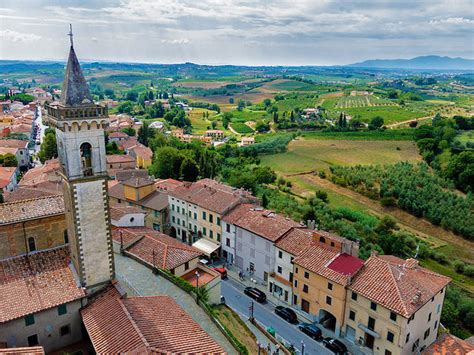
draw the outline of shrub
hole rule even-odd
[[[455,260],[453,263],[454,270],[458,273],[462,273],[461,274],[464,272],[465,264],[465,263],[460,260]]]
[[[470,277],[474,277],[474,265],[465,265],[464,269],[463,271],[465,275]]]
[[[327,192],[321,190],[317,190],[316,193],[316,198],[317,198],[327,203],[328,201],[328,196]]]
[[[383,197],[380,201],[382,205],[382,206],[387,207],[395,207],[397,204],[397,202],[395,198],[391,196],[386,196],[388,197]]]

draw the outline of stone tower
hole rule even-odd
[[[66,221],[70,244],[72,260],[79,276],[82,285],[92,292],[105,285],[114,278],[114,266],[107,192],[106,152],[105,148],[104,131],[108,124],[108,111],[106,107],[94,103],[74,50],[71,31],[71,45],[62,90],[60,101],[46,106],[48,124],[55,129],[64,190],[64,197],[66,212]]]

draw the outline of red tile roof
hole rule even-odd
[[[313,242],[313,231],[305,228],[293,228],[275,243],[275,246],[295,256],[299,255],[310,247]]]
[[[4,202],[13,202],[22,200],[33,199],[54,195],[59,193],[54,193],[35,188],[36,187],[20,187],[11,192],[4,192]]]
[[[363,266],[364,262],[363,260],[345,253],[342,253],[337,256],[327,267],[332,270],[344,275],[351,276],[353,275]]]
[[[122,240],[127,252],[147,263],[148,265],[153,266],[153,250],[155,253],[155,260],[157,267],[168,270],[173,269],[202,255],[201,251],[164,234],[145,227],[112,227],[112,237],[115,242],[120,243],[120,231],[122,234]]]
[[[65,210],[63,196],[55,195],[51,196],[47,196],[28,200],[23,200],[0,204],[0,225],[5,224],[16,223],[25,220],[35,219],[53,215],[64,214]]]
[[[274,242],[290,231],[291,228],[301,226],[300,224],[290,219],[277,214],[272,211],[266,210],[255,205],[247,204],[241,204],[228,213],[223,219],[224,221],[235,225],[251,232],[264,238]]]
[[[168,191],[173,191],[178,187],[183,185],[184,183],[180,181],[173,179],[163,179],[165,180],[160,180],[155,182],[155,187],[157,190]]]
[[[43,347],[39,346],[34,346],[36,347],[31,347],[11,348],[0,348],[0,354],[3,355],[15,355],[19,354],[30,355],[44,355],[45,353]]]
[[[91,301],[81,312],[84,324],[97,353],[108,354],[128,353],[159,354],[223,354],[224,350],[169,296],[133,297],[122,297],[118,291],[112,287],[98,296],[95,300]]]
[[[137,207],[131,206],[113,205],[115,206],[110,206],[110,213],[111,219],[115,220],[119,220],[124,216],[128,214],[134,214],[141,213],[146,214],[146,212],[142,209]]]
[[[115,154],[111,155],[106,155],[106,160],[107,164],[124,163],[134,163],[135,161],[133,158],[127,155],[119,154]]]
[[[29,170],[25,173],[20,181],[19,185],[34,185],[42,182],[49,181],[59,181],[62,179],[58,173],[60,169],[59,159],[53,159],[45,162],[42,166],[33,168]]]
[[[137,156],[141,157],[146,160],[152,159],[153,153],[151,149],[150,148],[140,144],[135,145],[135,146],[128,148],[131,152],[131,154]]]
[[[337,283],[346,286],[349,282],[350,276],[328,267],[333,261],[337,259],[340,254],[340,252],[334,249],[324,245],[315,243],[304,252],[294,259],[294,264],[299,266]]]
[[[472,355],[474,354],[474,346],[466,341],[447,333],[442,333],[435,342],[426,349],[420,353],[423,355],[463,355],[467,354]]]
[[[4,139],[0,139],[0,147],[16,148],[21,149],[27,149],[29,141],[27,140]]]
[[[120,182],[124,185],[132,187],[141,187],[154,184],[154,180],[151,178],[147,176],[148,177],[133,177],[127,180]]]
[[[145,197],[138,201],[134,201],[126,199],[124,192],[124,183],[116,183],[114,184],[108,184],[108,192],[109,196],[117,199],[130,202],[134,205],[141,206],[158,211],[165,210],[168,206],[168,194],[164,192],[160,191],[154,191]]]
[[[79,299],[86,296],[85,290],[78,286],[78,282],[74,276],[70,264],[69,250],[66,246],[54,249],[35,253],[25,256],[11,258],[0,261],[0,323],[2,323]]]
[[[126,133],[122,132],[118,131],[120,132],[112,132],[109,134],[109,138],[127,138],[129,137]]]
[[[217,213],[221,215],[228,211],[239,203],[249,199],[254,199],[249,193],[242,190],[233,189],[233,188],[229,186],[210,179],[203,179],[193,183],[186,183],[182,186],[177,187],[175,190],[170,192],[170,195],[174,197],[188,202]]]
[[[0,188],[3,188],[7,186],[11,182],[12,178],[16,172],[17,167],[1,167],[0,165]]]
[[[413,259],[404,260],[393,256],[384,256],[372,255],[364,264],[362,268],[355,277],[349,287],[353,291],[359,293],[370,300],[383,306],[396,313],[408,318],[440,291],[450,283],[450,278],[435,273],[419,266],[417,261]]]

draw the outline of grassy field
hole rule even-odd
[[[379,98],[374,95],[367,95],[365,96],[346,96],[340,97],[336,105],[336,108],[351,108],[371,106],[393,106],[397,105],[395,102],[387,99]]]
[[[469,142],[472,144],[474,144],[474,131],[470,130],[471,131],[467,131],[463,132],[455,137],[455,141],[459,141],[460,142],[462,146],[466,147],[467,143]]]
[[[393,123],[426,116],[427,114],[426,112],[422,111],[409,110],[398,106],[378,106],[374,107],[367,107],[349,108],[344,110],[345,112],[353,117],[357,117],[365,122],[369,122],[373,117],[377,116],[381,116],[384,120],[384,124],[389,124]]]
[[[193,134],[202,134],[211,127],[211,122],[216,115],[215,111],[199,108],[193,108],[193,110],[189,111],[188,115],[191,121],[193,128]],[[204,118],[203,116],[204,112],[208,112],[209,118]],[[221,124],[218,120],[218,125],[217,129],[223,129]]]
[[[306,138],[298,138],[290,143],[286,153],[262,156],[262,164],[267,165],[284,174],[297,173],[315,170],[323,170],[327,169],[332,165],[345,165],[368,164],[394,163],[403,160],[408,160],[413,161],[421,159],[414,143],[409,141],[381,141],[373,140],[369,141],[353,140],[319,139],[310,136]]]
[[[269,117],[266,111],[256,111],[245,109],[241,111],[235,110],[231,111],[232,115],[233,115],[232,122],[240,122],[255,121]]]
[[[298,95],[298,98],[289,98],[275,102],[275,106],[278,107],[279,112],[289,111],[294,110],[297,106],[301,109],[312,108],[316,107],[318,100],[318,98],[313,97],[309,97],[306,95]]]
[[[277,91],[313,91],[317,89],[317,86],[312,84],[307,83],[294,80],[282,79],[278,79],[264,85],[264,89],[265,88]]]
[[[238,133],[241,134],[249,134],[254,132],[254,130],[244,123],[240,122],[233,122],[229,125]]]
[[[308,132],[304,132],[302,135],[307,138],[326,139],[354,140],[413,140],[414,130],[409,128],[407,129],[380,130],[368,131],[359,131],[337,132],[324,132],[320,131]]]
[[[273,99],[274,95],[273,93],[263,92],[256,90],[252,90],[245,93],[232,95],[209,95],[205,96],[197,95],[183,95],[183,97],[189,99],[193,101],[206,102],[215,103],[220,105],[223,104],[229,104],[229,99],[233,98],[236,106],[239,100],[249,101],[252,103],[258,103],[262,101],[267,98]]]

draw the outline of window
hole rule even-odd
[[[226,238],[226,246],[229,247],[230,247],[230,239],[228,238]]]
[[[206,220],[206,212],[203,211],[202,214],[202,219],[205,220]]]
[[[64,336],[70,334],[70,327],[69,325],[65,325],[60,328],[60,336]]]
[[[433,327],[434,331],[435,333],[438,325],[438,321],[435,321],[434,328]]]
[[[373,302],[372,301],[370,307],[371,309],[376,311],[377,309],[377,304]]]
[[[299,287],[298,286],[298,280],[295,280],[294,283],[295,288]]]
[[[212,240],[213,238],[213,230],[210,230],[209,232],[209,236]]]
[[[429,337],[430,333],[430,330],[432,329],[429,328],[425,331],[424,336],[424,340],[425,340]]]
[[[333,288],[333,284],[329,282],[328,281],[328,286],[327,286],[329,290],[332,290]]]
[[[430,311],[428,318],[428,322],[432,320],[431,319],[432,314]]]
[[[394,339],[394,333],[393,333],[389,331],[387,333],[387,339],[388,341],[393,343]]]
[[[154,223],[153,224],[153,230],[158,231],[160,231],[160,224]]]
[[[217,233],[217,241],[220,242],[221,241],[221,237],[220,233]]]
[[[334,247],[336,245],[334,244],[336,243],[332,242],[330,243],[331,247]]]
[[[293,281],[293,274],[291,271],[289,274],[289,280],[291,284]]]
[[[194,212],[194,220],[197,220],[197,214],[198,213]]]
[[[32,252],[36,250],[36,246],[35,239],[33,237],[29,237],[28,240],[28,246],[29,252]]]
[[[406,343],[408,343],[410,339],[410,334],[409,332],[406,336]]]
[[[177,208],[177,212],[180,213],[180,207],[179,206],[175,207]]]
[[[185,270],[188,270],[189,268],[189,262],[185,262],[184,266]]]
[[[68,233],[67,229],[65,229],[63,234],[64,236],[64,243],[67,244],[69,243],[69,240]]]
[[[173,203],[172,205],[172,211],[176,210],[175,209],[175,205]]]
[[[329,305],[333,304],[332,303],[332,298],[330,296],[326,296],[326,303]]]
[[[375,319],[371,317],[369,317],[368,320],[368,328],[372,330],[374,330],[375,326]]]
[[[26,316],[25,317],[25,326],[29,326],[35,324],[35,319],[33,314],[31,314]]]
[[[230,224],[226,224],[226,232],[230,233]]]
[[[212,223],[213,223],[213,215],[211,214],[209,214],[209,222]]]
[[[295,304],[296,305],[298,300],[297,295],[293,295],[293,304]]]
[[[90,144],[86,142],[87,143],[83,143],[80,147],[81,160],[83,175],[86,176],[91,176],[93,175],[92,166],[92,154],[91,152],[92,148]]]
[[[61,304],[63,305],[58,306],[58,314],[59,316],[63,315],[67,313],[67,308],[66,304]]]
[[[351,296],[352,300],[357,301],[357,294],[354,292],[352,292]]]
[[[154,217],[159,217],[159,211],[155,210],[154,211]]]
[[[308,293],[309,288],[308,285],[304,284],[303,287],[303,292]]]
[[[180,225],[181,223],[181,222],[180,218],[177,218],[177,224]]]
[[[175,223],[176,222],[175,217],[176,216],[172,216],[172,222]]]
[[[325,243],[325,238],[321,236],[319,239],[319,240],[321,243]]]
[[[32,335],[27,338],[28,344],[28,346],[33,347],[31,346],[35,346],[39,344],[37,335],[35,334],[33,335]]]
[[[419,339],[417,339],[414,343],[412,347],[412,352],[416,352],[414,351],[417,350],[419,345]]]
[[[298,267],[295,268],[295,273],[298,274]]]
[[[221,222],[220,217],[216,217],[216,223],[219,227],[221,224]]]
[[[305,271],[304,274],[304,278],[309,279],[309,273]]]
[[[355,321],[355,312],[351,310],[350,309],[349,315],[349,319]]]
[[[439,303],[437,306],[437,315],[440,311],[441,306]]]
[[[392,321],[396,321],[397,319],[397,314],[393,312],[390,312],[390,318]]]
[[[207,233],[207,232],[205,227],[203,227],[202,233],[205,237]]]
[[[282,267],[280,266],[277,267],[277,272],[280,274],[282,274]]]
[[[392,352],[388,350],[385,350],[385,355],[392,355]]]

